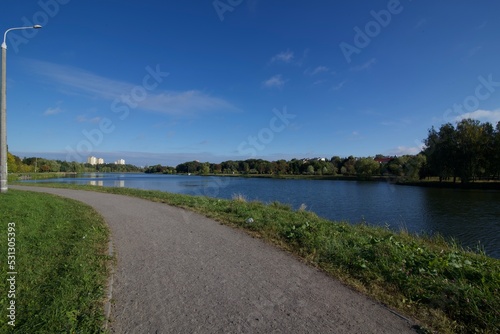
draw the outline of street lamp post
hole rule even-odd
[[[3,41],[1,45],[2,53],[1,76],[0,110],[0,193],[6,193],[8,189],[7,178],[7,138],[6,129],[7,131],[6,122],[6,49],[7,51],[6,39],[7,33],[13,30],[34,29],[38,29],[43,27],[40,25],[33,25],[35,26],[21,27],[11,28],[5,31]]]

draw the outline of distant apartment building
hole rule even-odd
[[[125,161],[124,159],[120,159],[114,162],[116,163],[114,164],[119,165],[125,165]]]
[[[87,163],[92,165],[96,165],[97,163],[97,158],[93,156],[89,156],[87,160]]]
[[[87,160],[87,163],[93,165],[103,164],[105,163],[103,158],[97,158],[93,156],[89,156]]]

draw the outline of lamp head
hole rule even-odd
[[[40,25],[34,25],[33,28],[35,29],[39,29],[43,27]]]

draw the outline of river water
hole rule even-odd
[[[479,246],[490,256],[500,258],[500,191],[441,189],[404,186],[400,186],[385,182],[370,182],[315,180],[292,180],[261,178],[219,177],[206,177],[190,175],[169,175],[123,174],[116,173],[98,174],[93,173],[76,178],[65,178],[35,181],[30,182],[57,182],[116,187],[125,187],[222,198],[231,198],[235,195],[242,195],[249,200],[258,200],[264,202],[277,201],[291,205],[295,210],[304,203],[308,209],[327,219],[354,223],[365,222],[369,224],[387,226],[396,230],[404,228],[413,233],[439,233],[446,237],[452,237],[464,246],[475,249]]]

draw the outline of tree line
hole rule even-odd
[[[8,171],[15,173],[44,172],[72,172],[76,173],[93,172],[136,172],[174,174],[180,173],[205,175],[214,174],[277,175],[311,175],[356,177],[360,179],[368,179],[378,176],[394,177],[401,180],[414,181],[435,177],[442,181],[451,179],[456,183],[458,179],[463,183],[479,180],[500,180],[500,121],[495,126],[488,122],[484,123],[470,119],[464,119],[456,124],[446,123],[437,130],[433,127],[428,130],[427,138],[423,140],[424,148],[419,154],[388,157],[377,155],[373,157],[346,157],[334,156],[330,158],[298,159],[270,161],[262,159],[230,160],[216,163],[193,161],[181,163],[175,167],[159,165],[142,168],[130,164],[124,165],[107,164],[99,165],[31,157],[23,159],[8,153]]]
[[[210,174],[250,174],[285,175],[313,175],[348,176],[369,179],[375,176],[381,176],[394,177],[400,180],[415,181],[435,177],[442,181],[452,179],[455,183],[459,178],[462,183],[466,183],[477,180],[500,180],[500,121],[495,126],[488,122],[482,123],[478,120],[464,119],[456,124],[446,123],[437,130],[433,127],[429,129],[427,138],[423,141],[424,147],[419,154],[388,157],[377,155],[373,157],[344,157],[334,156],[330,158],[300,159],[269,161],[261,159],[230,160],[219,163],[192,161],[180,164],[175,167],[169,167],[158,165],[147,168],[145,173],[189,173],[205,175]]]
[[[173,174],[177,173],[206,175],[211,174],[216,174],[277,175],[298,175],[349,176],[367,179],[380,175],[401,177],[414,180],[419,178],[419,170],[425,163],[425,156],[421,154],[387,158],[381,155],[358,158],[351,156],[343,158],[336,156],[329,158],[299,159],[270,161],[262,159],[230,160],[219,163],[214,163],[194,161],[185,162],[174,167],[157,165],[148,167],[145,173],[156,173]]]
[[[9,173],[31,173],[38,172],[42,173],[53,172],[78,173],[95,172],[143,172],[144,169],[133,165],[127,164],[123,165],[109,164],[92,165],[87,163],[81,163],[73,161],[71,162],[59,160],[52,160],[39,157],[30,157],[21,159],[20,157],[14,155],[9,152],[7,162]]]
[[[439,181],[451,179],[455,182],[459,178],[462,183],[466,183],[480,179],[491,180],[500,178],[500,122],[497,123],[495,128],[490,122],[481,123],[480,121],[469,119],[464,119],[456,124],[456,127],[450,123],[443,124],[438,131],[433,127],[428,131],[428,135],[425,141],[425,148],[422,153],[426,156],[427,161],[422,171],[422,177],[431,176],[439,177]]]

